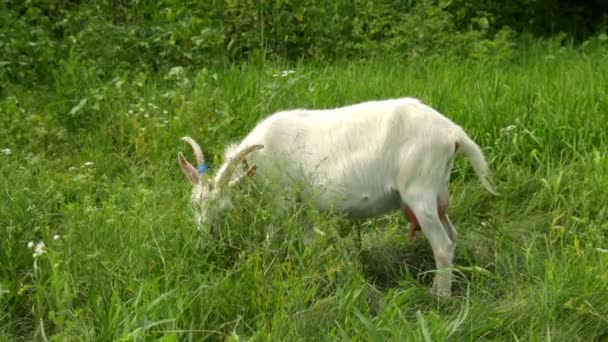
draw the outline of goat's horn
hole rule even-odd
[[[263,148],[265,146],[258,144],[252,145],[245,148],[238,152],[231,160],[227,161],[226,167],[221,174],[217,182],[220,189],[224,189],[228,183],[237,167],[248,154],[256,150]]]
[[[257,167],[254,163],[254,165],[250,166],[248,170],[240,175],[236,178],[229,181],[228,186],[231,187],[235,186],[237,184],[244,178],[247,176],[252,176],[256,171]]]
[[[195,156],[196,157],[197,165],[201,165],[205,163],[203,153],[199,145],[191,137],[187,136],[180,138],[180,140],[189,144],[191,146]]]

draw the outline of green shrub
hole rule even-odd
[[[62,59],[79,58],[82,64],[96,69],[96,78],[106,78],[120,70],[147,70],[165,72],[174,67],[200,67],[247,59],[261,60],[272,58],[292,60],[309,59],[319,61],[346,58],[364,58],[384,55],[405,58],[434,54],[482,57],[487,49],[491,55],[493,48],[481,48],[475,43],[494,44],[496,30],[493,24],[460,26],[447,2],[428,0],[406,2],[394,0],[377,2],[359,0],[329,2],[317,0],[296,1],[292,0],[196,1],[120,2],[106,0],[94,2],[75,2],[61,1],[50,4],[42,1],[6,2],[2,12],[3,25],[0,31],[0,46],[6,52],[1,60],[0,83],[4,88],[11,82],[28,83],[52,80],[53,71],[59,67]],[[497,36],[499,46],[506,39],[513,41],[513,35]]]
[[[335,1],[309,0],[238,0],[188,1],[164,0],[155,2],[102,0],[93,2],[60,0],[51,2],[31,1],[4,1],[0,7],[0,48],[3,52],[0,62],[0,87],[4,90],[10,83],[30,84],[53,81],[53,71],[61,67],[61,60],[77,58],[88,68],[95,68],[95,78],[108,79],[121,71],[144,70],[165,73],[175,67],[193,68],[214,67],[231,61],[276,59],[289,61],[306,60],[320,62],[343,59],[389,56],[400,60],[432,55],[504,61],[513,56],[520,32],[544,35],[565,32],[563,42],[574,41],[581,42],[593,32],[602,33],[608,23],[601,16],[608,8],[600,4],[589,4],[583,7],[568,4],[561,8],[553,9],[551,0],[536,1],[520,0],[514,3],[431,0]],[[593,20],[589,27],[580,21],[587,13]]]

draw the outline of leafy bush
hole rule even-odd
[[[27,80],[34,82],[41,80],[49,80],[50,72],[54,67],[57,56],[57,42],[52,35],[50,28],[52,24],[48,18],[42,14],[38,8],[31,8],[20,14],[4,9],[0,4],[0,50],[2,54],[0,58],[0,89],[4,88],[11,82],[20,82]]]
[[[432,0],[401,1],[397,0],[372,1],[366,0],[345,1],[297,0],[238,0],[188,1],[166,0],[152,2],[103,0],[92,2],[62,0],[50,2],[32,1],[4,1],[1,6],[0,47],[4,53],[0,61],[0,86],[4,88],[11,82],[26,83],[50,81],[61,60],[75,57],[97,69],[97,78],[109,78],[118,70],[148,70],[165,72],[175,67],[201,67],[248,59],[258,60],[273,59],[326,61],[347,58],[365,58],[379,56],[390,56],[402,59],[420,56],[437,55],[481,59],[506,60],[513,54],[518,33],[529,32],[540,34],[556,33],[561,29],[570,37],[578,38],[606,29],[608,8],[601,4],[589,4],[584,7],[569,4],[555,10],[551,0],[538,1],[522,0],[506,3],[487,0],[479,2]],[[590,16],[590,26],[581,20]]]
[[[49,81],[60,60],[77,57],[83,64],[95,67],[99,78],[109,77],[117,70],[145,69],[165,72],[176,66],[197,67],[216,64],[231,60],[277,58],[292,60],[306,59],[327,60],[355,57],[371,57],[381,55],[408,57],[438,53],[468,56],[473,50],[476,42],[493,42],[496,30],[460,25],[446,3],[429,0],[406,2],[394,0],[377,3],[363,0],[329,2],[316,0],[296,1],[250,0],[238,1],[232,0],[201,2],[188,1],[120,2],[105,0],[92,3],[60,1],[52,4],[38,1],[4,3],[0,45],[6,52],[2,61],[1,83]],[[477,48],[474,55],[479,56],[485,50]]]

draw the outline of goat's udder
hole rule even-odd
[[[414,241],[416,231],[421,230],[421,229],[413,211],[406,205],[404,204],[402,208],[402,210],[405,216],[409,222],[409,226],[408,235],[410,241]]]
[[[416,232],[421,230],[421,228],[416,217],[414,213],[406,204],[402,204],[402,210],[409,223],[408,237],[410,241],[414,240]],[[438,197],[437,202],[437,206],[438,214],[440,218],[447,214],[448,205],[448,201],[442,202]]]

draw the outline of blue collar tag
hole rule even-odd
[[[209,166],[206,164],[203,164],[199,165],[197,169],[199,174],[201,174],[205,172],[205,171],[209,169]]]

